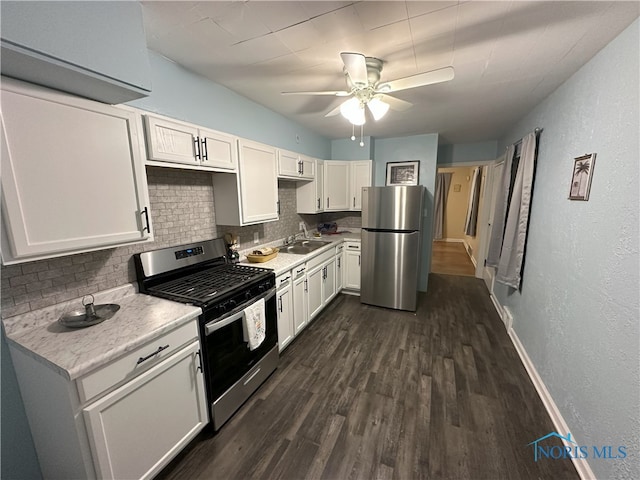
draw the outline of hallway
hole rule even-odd
[[[475,268],[462,242],[433,241],[432,252],[431,273],[467,276],[475,276]]]
[[[417,314],[361,305],[358,297],[341,295],[283,352],[278,369],[217,435],[203,433],[157,477],[171,479],[217,478],[230,479],[421,479],[578,479],[570,459],[534,461],[532,447],[526,445],[555,429],[494,309],[482,280],[466,277],[431,274],[428,293],[421,296]],[[561,445],[556,437],[548,445]]]

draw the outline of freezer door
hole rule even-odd
[[[362,197],[362,228],[411,231],[421,229],[424,192],[424,186],[388,186],[386,187],[364,187]]]
[[[417,307],[417,296],[418,276],[420,260],[420,232],[409,232],[405,233],[391,232],[375,232],[363,230],[362,235],[361,298],[362,303],[395,309],[415,311]]]

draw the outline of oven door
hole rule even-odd
[[[209,380],[207,386],[210,396],[210,401],[214,402],[231,387],[277,344],[277,324],[276,291],[275,287],[258,297],[252,299],[238,307],[226,315],[206,324],[204,330],[205,354]],[[259,347],[252,351],[245,340],[243,335],[244,309],[262,298],[265,300],[265,308],[266,326],[265,339]]]

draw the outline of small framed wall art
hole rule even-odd
[[[386,186],[418,185],[419,179],[419,161],[410,161],[406,162],[387,162],[386,179]]]
[[[581,200],[586,201],[589,199],[589,195],[595,161],[596,156],[595,152],[578,157],[574,159],[572,178],[569,197],[570,200]]]

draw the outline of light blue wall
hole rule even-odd
[[[514,318],[514,328],[576,439],[580,445],[626,445],[629,456],[626,460],[589,459],[589,463],[598,479],[640,479],[639,260],[639,157],[640,104],[639,91],[640,26],[637,20],[514,127],[502,140],[501,149],[537,127],[544,128],[540,141],[523,280],[521,294],[498,285],[496,292],[501,303],[510,307]],[[567,200],[574,158],[586,153],[597,153],[589,201],[585,202]]]
[[[374,160],[373,164],[374,178],[374,186],[385,186],[386,162],[420,160],[419,183],[426,187],[425,205],[423,219],[423,240],[419,289],[423,291],[427,291],[428,275],[430,270],[432,243],[432,224],[434,205],[434,195],[437,164],[438,134],[427,134],[415,136],[380,139],[374,139]]]
[[[323,159],[330,158],[331,144],[327,138],[314,133],[298,124],[226,88],[190,71],[150,50],[149,52],[152,72],[152,92],[148,97],[128,102],[133,106],[152,112],[158,113],[256,141]]]
[[[354,142],[350,138],[331,140],[331,159],[338,160],[369,160],[373,159],[373,149],[374,143],[372,137],[364,137],[363,140],[364,146],[360,147],[360,139],[358,136]]]
[[[438,164],[441,166],[446,165],[450,165],[458,163],[468,163],[472,162],[492,160],[496,159],[498,150],[498,140],[463,144],[458,144],[440,145],[438,148]]]

